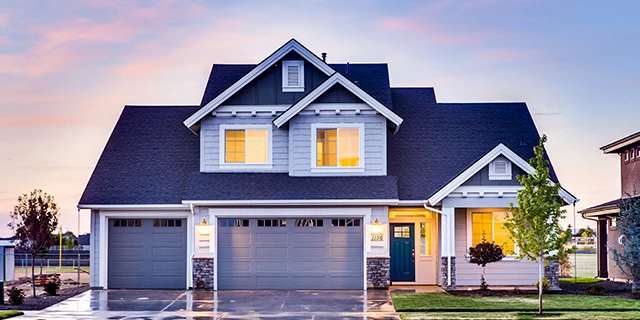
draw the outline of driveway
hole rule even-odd
[[[399,319],[389,298],[389,292],[385,290],[355,291],[187,291],[140,290],[91,290],[43,310],[27,312],[17,319],[160,319],[257,319],[261,318],[284,319],[312,319],[317,320],[340,319]]]

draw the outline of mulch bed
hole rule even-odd
[[[587,288],[595,284],[599,285],[604,288],[604,296],[614,296],[624,298],[640,299],[640,293],[632,294],[631,291],[631,285],[624,282],[608,281],[603,281],[590,284],[570,283],[562,281],[560,283],[561,291],[551,291],[544,294],[563,294],[586,295]],[[458,296],[478,297],[485,296],[515,296],[513,290],[489,289],[491,290],[451,290],[447,293]],[[538,290],[523,290],[523,293],[527,295],[538,295]]]
[[[57,296],[37,295],[39,296],[33,297],[30,290],[24,301],[24,304],[15,306],[8,304],[8,297],[5,296],[5,304],[0,306],[0,310],[41,310],[55,304],[89,290],[89,286],[85,286],[65,288],[66,289],[60,289]],[[5,294],[8,289],[9,288],[5,287]]]

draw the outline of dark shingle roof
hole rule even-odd
[[[346,72],[346,64],[328,64],[351,81],[357,81],[360,88],[389,108],[392,108],[392,102],[390,90],[388,70],[387,64],[349,64],[349,73]],[[212,68],[209,78],[201,103],[202,106],[209,102],[255,67],[257,65],[251,64],[215,64]]]
[[[394,102],[394,109],[405,121],[397,134],[388,136],[387,156],[388,160],[388,174],[398,177],[400,199],[427,199],[500,143],[504,144],[517,154],[527,161],[534,156],[532,147],[538,143],[539,135],[525,103],[436,103],[433,88],[392,88],[392,95]],[[552,180],[557,181],[553,168],[551,168]],[[522,137],[527,145],[519,145]]]

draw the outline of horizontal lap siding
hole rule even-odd
[[[296,115],[290,122],[290,131],[289,135],[292,151],[290,161],[290,176],[320,176],[337,175],[336,173],[317,173],[311,172],[311,147],[312,143],[311,126],[314,123],[364,123],[364,160],[365,172],[360,172],[350,173],[344,172],[339,175],[386,175],[386,120],[383,116],[374,114],[346,115]]]
[[[100,244],[101,240],[100,238],[99,211],[92,210],[90,214],[90,279],[90,286],[95,287],[99,286],[100,272]]]
[[[223,171],[228,172],[228,170],[222,170],[219,168],[220,154],[220,125],[272,125],[272,117],[215,117],[209,116],[202,119],[201,136],[201,142],[202,152],[201,157],[202,165],[201,167],[203,172],[218,172]],[[250,170],[253,172],[288,172],[288,139],[289,139],[287,131],[276,127],[272,126],[272,169]]]
[[[516,285],[520,286],[531,285],[538,280],[538,264],[527,260],[521,261],[512,261],[501,261],[487,265],[485,278],[489,285]],[[457,208],[455,211],[455,235],[456,265],[456,284],[463,286],[476,286],[480,284],[480,280],[482,268],[474,264],[469,263],[464,259],[468,249],[467,236],[467,213],[465,208]]]

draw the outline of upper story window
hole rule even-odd
[[[489,164],[489,180],[512,180],[512,172],[511,163],[508,159],[504,158],[498,158],[494,160]]]
[[[271,126],[253,125],[220,125],[220,165],[268,165],[271,161]]]
[[[343,170],[363,168],[363,146],[364,128],[363,124],[312,124],[312,140],[315,144],[315,151],[312,165],[312,169],[336,169]]]
[[[631,161],[635,161],[635,149],[630,149],[632,150],[629,150],[630,155],[630,159]]]
[[[501,246],[505,255],[515,255],[516,251],[515,243],[509,231],[504,226],[505,216],[505,212],[473,212],[471,215],[471,231],[472,239],[471,246],[474,246],[479,243],[484,239],[489,242],[493,242],[496,244]]]
[[[627,162],[629,161],[629,150],[626,150],[624,156],[624,161]]]
[[[282,61],[282,88],[283,92],[304,92],[304,61]]]

